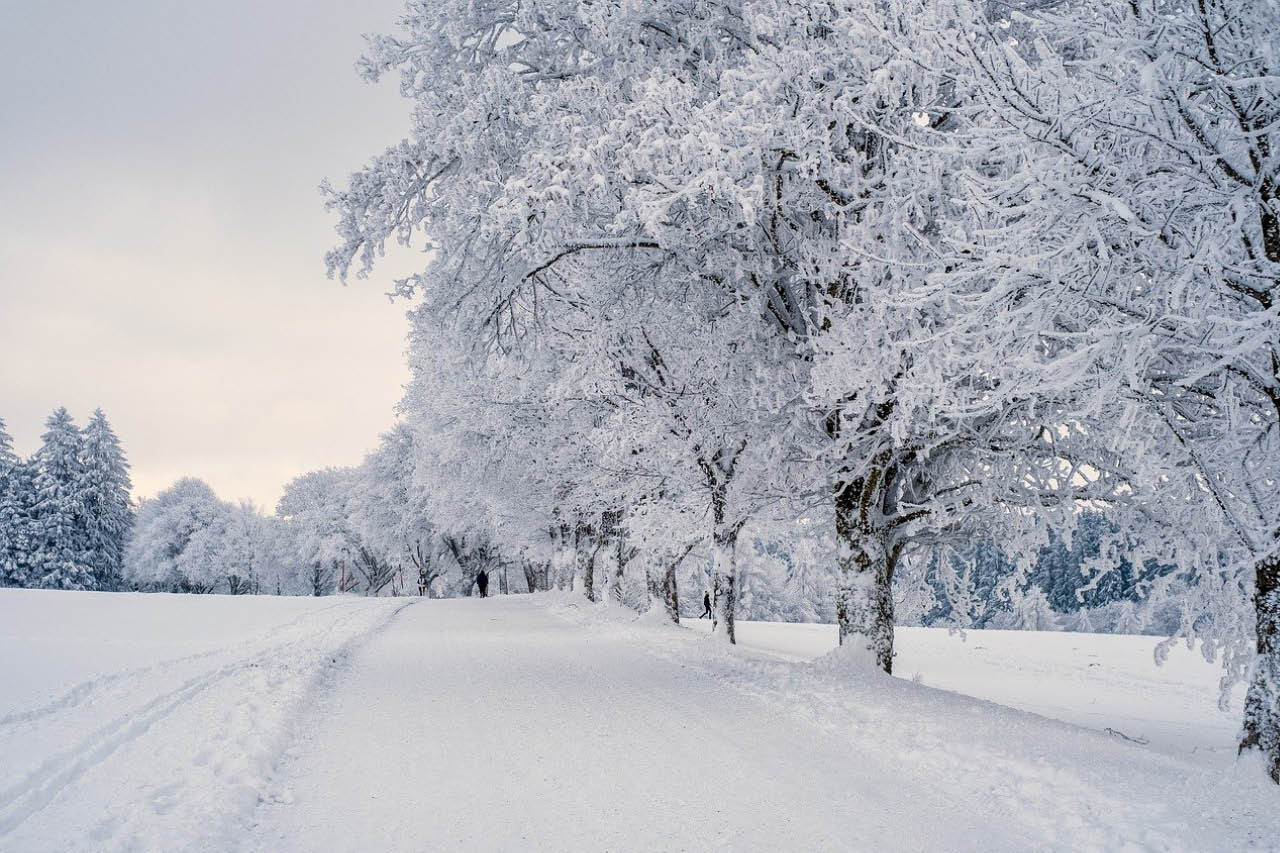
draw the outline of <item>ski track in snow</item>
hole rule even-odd
[[[0,597],[0,613],[9,613],[15,650],[26,635],[34,660],[0,662],[35,687],[0,699],[0,850],[420,850],[424,849],[1205,850],[1280,849],[1280,793],[1249,763],[1210,765],[992,703],[850,668],[837,657],[799,664],[732,647],[618,607],[595,607],[563,594],[434,601],[370,599],[243,601],[222,597],[104,596]],[[88,678],[96,637],[120,618],[136,618],[117,665]],[[56,645],[58,611],[115,613],[83,626],[75,655]],[[145,639],[176,613],[190,622],[192,642],[178,648],[157,640],[147,661]],[[38,679],[41,649],[63,668]],[[1045,658],[1043,679],[1066,664]]]
[[[241,814],[256,803],[256,790],[287,735],[286,726],[301,710],[302,701],[323,669],[388,620],[405,602],[345,600],[310,608],[241,641],[82,681],[44,705],[5,714],[0,725],[0,850],[200,849],[206,846],[220,819],[234,818],[238,802]],[[234,606],[234,602],[208,600],[211,606]]]
[[[0,728],[38,721],[97,698],[106,690],[120,684],[131,684],[140,679],[154,676],[181,665],[229,654],[227,649],[218,648],[206,651],[158,661],[150,664],[114,673],[110,673],[75,684],[55,700],[35,708],[13,712],[0,716]],[[314,620],[317,615],[343,606],[342,602],[331,604],[319,611],[304,613],[271,629],[273,634],[293,627],[305,621]],[[255,641],[249,640],[238,644],[240,648],[253,648]]]

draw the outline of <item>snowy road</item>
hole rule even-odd
[[[247,850],[474,849],[1097,849],[1238,849],[1276,845],[1275,791],[1250,777],[1195,778],[1196,770],[1058,723],[886,678],[853,685],[803,667],[754,661],[681,631],[570,609],[515,596],[509,599],[432,601],[408,608],[358,653],[278,773],[271,802],[259,808]]]

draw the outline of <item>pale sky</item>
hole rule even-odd
[[[360,81],[353,69],[366,33],[391,31],[403,0],[111,0],[0,0],[0,352],[0,410],[20,454],[34,451],[49,411],[65,404],[82,426],[95,406],[102,406],[126,447],[137,495],[152,495],[184,474],[206,479],[224,499],[250,498],[272,510],[286,480],[313,468],[357,463],[394,419],[393,409],[407,376],[403,355],[406,305],[386,300],[391,278],[417,259],[345,287],[325,279],[322,256],[335,237],[316,185],[327,176],[336,182],[406,133],[408,108],[391,80],[375,87]]]

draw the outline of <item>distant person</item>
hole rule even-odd
[[[704,605],[704,611],[698,618],[713,618],[712,609],[712,601],[709,592],[704,592],[704,597],[703,601]]]
[[[476,581],[480,597],[487,597],[488,580],[488,575],[486,571],[481,571],[477,574]]]
[[[418,575],[418,588],[420,597],[425,595],[427,584],[427,576],[425,568],[420,568]]]

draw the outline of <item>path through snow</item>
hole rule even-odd
[[[885,677],[858,677],[834,667],[774,663],[718,648],[711,641],[624,614],[569,606],[566,599],[542,596],[425,602],[406,611],[362,648],[279,769],[270,802],[261,807],[245,849],[266,851],[332,849],[985,849],[1239,849],[1277,844],[1277,792],[1247,767],[1215,774],[1057,722]]]

